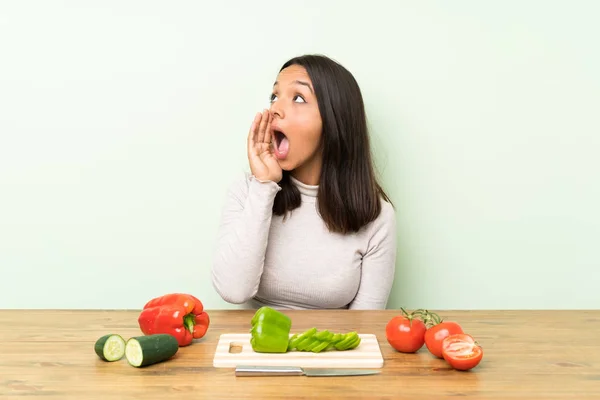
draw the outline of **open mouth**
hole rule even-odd
[[[285,134],[282,132],[278,130],[274,130],[274,138],[276,147],[280,147],[279,146],[284,138],[286,138]]]
[[[287,137],[283,132],[278,130],[273,130],[274,138],[274,146],[275,152],[278,158],[285,158],[289,150],[289,141]]]

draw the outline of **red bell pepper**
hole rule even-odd
[[[157,297],[147,302],[138,318],[138,322],[141,330],[145,335],[149,335],[161,333],[170,334],[176,338],[180,346],[186,346],[191,344],[193,339],[203,338],[209,326],[210,321],[208,315],[203,309],[203,305],[201,301],[192,295],[179,293],[172,293]]]

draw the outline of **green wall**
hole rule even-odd
[[[279,65],[296,54],[318,52],[339,60],[356,75],[365,96],[378,168],[396,205],[399,230],[397,272],[389,307],[456,309],[599,308],[600,170],[600,77],[598,2],[369,1],[350,6],[347,1],[265,2],[229,1],[227,5],[186,2],[154,4],[137,0],[90,3],[2,2],[0,9],[0,135],[0,308],[139,308],[151,297],[173,291],[191,292],[201,298],[208,308],[231,308],[217,296],[210,282],[210,266],[221,205],[229,181],[247,168],[245,141],[253,114],[266,105]]]

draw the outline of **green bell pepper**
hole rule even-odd
[[[254,351],[264,353],[285,353],[288,349],[289,339],[291,327],[291,319],[284,314],[267,306],[263,306],[257,310],[251,321],[251,330],[250,328],[251,337],[250,342]]]

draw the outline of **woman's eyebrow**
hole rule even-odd
[[[308,82],[297,80],[296,80],[291,83],[302,85],[308,87],[311,92],[312,93],[314,94],[313,90],[311,86]],[[274,87],[278,85],[278,81],[275,81],[274,85],[273,85]]]

